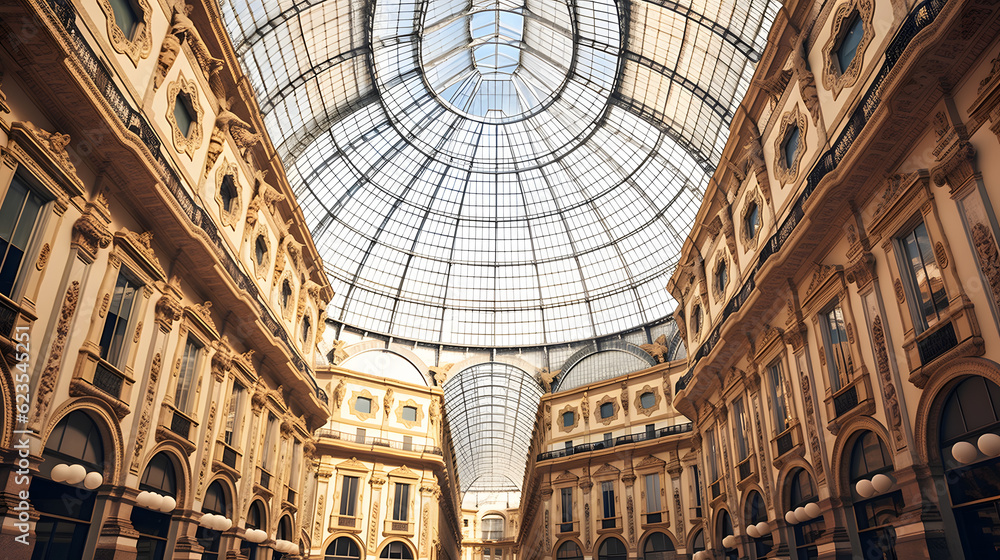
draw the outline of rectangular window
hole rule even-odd
[[[897,241],[900,248],[900,256],[904,261],[901,266],[903,275],[908,281],[910,292],[911,312],[914,318],[915,328],[918,333],[922,332],[938,321],[941,313],[948,305],[948,298],[940,269],[937,264],[931,242],[924,223],[920,223],[912,230],[899,237]]]
[[[702,499],[700,477],[700,471],[697,465],[692,467],[694,491],[695,517],[701,518],[703,514],[701,506],[702,506]]]
[[[611,432],[603,434],[603,441],[606,447],[609,447],[613,445],[613,434],[614,433]]]
[[[614,407],[613,403],[608,402],[601,404],[600,409],[600,416],[602,419],[611,418],[614,414]]]
[[[342,483],[341,498],[339,514],[343,516],[355,516],[357,502],[358,496],[359,478],[354,476],[344,476]]]
[[[289,488],[294,489],[298,488],[299,472],[301,463],[302,445],[298,440],[294,440],[292,447],[291,460],[291,464],[288,470],[288,480],[286,481]]]
[[[413,445],[412,444],[412,436],[403,436],[403,450],[412,450]]]
[[[364,444],[366,439],[366,429],[360,427],[356,429],[356,437],[355,441],[358,443]]]
[[[738,462],[742,461],[747,458],[749,451],[746,436],[746,422],[744,406],[742,398],[735,400],[732,407],[733,413],[733,436],[736,443],[737,459]]]
[[[651,439],[655,437],[655,424],[648,424],[646,425],[645,426],[645,433],[646,437]]]
[[[563,423],[563,427],[571,427],[575,422],[575,414],[571,411],[566,411],[562,416]]]
[[[710,481],[715,482],[719,477],[717,454],[718,451],[716,446],[715,431],[714,429],[709,429],[706,433],[706,452],[707,456]]]
[[[775,432],[778,433],[784,432],[787,428],[786,394],[780,361],[776,361],[767,368],[771,393],[772,407],[775,423]]]
[[[567,441],[564,443],[564,447],[566,451],[572,451],[573,447],[573,442],[571,441]]]
[[[140,286],[137,282],[130,279],[123,269],[119,273],[114,290],[113,296],[106,317],[105,324],[100,343],[102,358],[118,368],[126,353],[125,349],[129,338],[127,334],[135,296]]]
[[[848,382],[853,371],[853,366],[848,345],[844,317],[842,308],[838,305],[829,311],[823,314],[822,323],[824,336],[826,340],[827,364],[830,377],[832,391],[836,392]]]
[[[31,190],[19,176],[15,175],[0,207],[0,293],[8,297],[12,296],[18,275],[42,206],[44,201]]]
[[[141,15],[137,11],[130,0],[110,0],[110,2],[115,19],[116,25],[120,28],[127,40],[132,40],[135,28],[141,20]]]
[[[239,429],[242,418],[242,403],[244,399],[245,390],[239,383],[234,383],[230,399],[225,428],[224,436],[224,440],[227,445],[238,447]]]
[[[660,510],[661,512],[660,479],[658,474],[644,476],[646,500],[646,523],[658,523],[662,520]]]
[[[188,413],[194,412],[192,404],[197,376],[197,371],[200,354],[202,347],[197,341],[189,337],[186,342],[175,393],[175,407],[179,410]]]
[[[601,484],[601,495],[603,510],[602,528],[615,528],[615,500],[614,483],[611,481],[603,481]]]
[[[268,412],[268,417],[264,439],[264,443],[262,453],[262,463],[263,468],[270,470],[271,459],[274,454],[273,448],[275,443],[277,427],[277,418],[272,414]]]
[[[395,483],[395,490],[393,510],[393,521],[408,521],[409,498],[410,484],[400,483]]]
[[[573,514],[573,507],[572,488],[561,488],[561,517],[562,525],[560,529],[561,532],[568,532],[572,531]]]

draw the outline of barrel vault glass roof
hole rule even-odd
[[[610,335],[662,319],[672,308],[664,287],[696,212],[708,175],[720,158],[734,110],[744,95],[780,2],[753,0],[391,0],[220,0],[227,29],[265,115],[265,122],[320,251],[336,294],[327,313],[336,322],[368,332],[445,345],[493,347],[547,345]]]

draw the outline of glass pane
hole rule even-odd
[[[189,135],[191,126],[194,121],[194,115],[189,107],[190,101],[187,94],[183,93],[179,93],[176,98],[174,106],[174,115],[178,128],[185,137]]]
[[[840,71],[844,73],[854,58],[858,47],[863,37],[863,25],[858,13],[855,10],[850,17],[848,23],[844,26],[847,30],[846,34],[843,36],[837,49],[837,55]]]

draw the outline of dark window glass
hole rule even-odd
[[[396,560],[412,560],[413,558],[412,553],[406,545],[400,542],[391,542],[381,551],[380,558]]]
[[[282,308],[287,308],[289,304],[290,296],[291,298],[292,290],[289,282],[287,279],[283,281],[281,295]]]
[[[571,411],[566,412],[562,414],[563,427],[568,427],[572,426],[575,422],[575,413]]]
[[[797,126],[793,126],[788,133],[783,144],[783,153],[785,160],[784,162],[787,169],[791,167],[795,161],[800,140],[800,130]]]
[[[655,394],[652,392],[646,392],[640,395],[640,404],[643,409],[649,409],[654,407],[656,402]]]
[[[645,542],[643,550],[643,560],[673,560],[676,556],[675,548],[672,542],[664,533],[656,532],[649,535]]]
[[[263,236],[258,236],[255,243],[255,261],[258,265],[262,265],[265,257],[267,253],[267,247],[266,242]]]
[[[222,201],[223,209],[227,214],[233,211],[233,204],[237,196],[237,192],[232,175],[225,175],[220,188],[220,196]]]
[[[903,273],[909,281],[911,291],[916,299],[914,313],[915,326],[920,333],[938,321],[940,314],[948,305],[948,299],[940,269],[937,263],[929,237],[924,223],[920,223],[912,230],[899,238],[905,260]]]
[[[60,421],[50,434],[45,447],[45,455],[49,455],[62,460],[43,464],[42,468],[51,470],[52,466],[59,463],[79,463],[84,465],[88,471],[103,471],[104,452],[103,447],[103,439],[97,426],[86,413],[77,410],[70,413]]]
[[[188,137],[193,124],[195,123],[195,114],[190,97],[187,93],[181,92],[177,94],[174,107],[174,116],[179,130],[183,136]]]
[[[360,549],[356,543],[351,539],[347,537],[339,537],[328,546],[325,552],[325,560],[356,560],[360,558]]]
[[[842,308],[838,305],[823,315],[823,324],[828,343],[828,355],[827,364],[831,382],[831,388],[835,393],[848,382],[853,371],[853,364],[849,350],[844,317]]]
[[[308,344],[311,334],[311,322],[308,316],[303,318],[301,330],[302,340],[304,344]]]
[[[177,409],[188,413],[193,412],[192,398],[196,392],[195,387],[198,375],[197,368],[202,347],[195,339],[189,337],[186,342],[180,372],[179,370],[177,385],[175,392],[174,404]]]
[[[413,422],[417,422],[417,408],[412,406],[404,406],[402,410],[402,417],[404,421]]]
[[[893,468],[890,455],[882,441],[873,432],[865,431],[855,441],[850,458],[849,476],[860,543],[866,558],[893,560],[897,558],[894,549],[896,535],[893,524],[902,511],[903,503],[901,491],[896,491],[866,499],[858,494],[855,485],[860,479],[870,479],[877,474],[891,472]]]
[[[722,510],[717,521],[717,542],[720,542],[726,537],[734,534],[734,530],[732,520],[727,510]],[[723,557],[727,560],[738,560],[738,551],[735,549],[723,549]]]
[[[749,496],[746,503],[746,517],[748,524],[756,524],[768,520],[768,516],[763,498],[759,492],[753,491]],[[758,560],[762,559],[769,553],[773,546],[773,536],[769,533],[755,539],[751,538],[751,545],[749,548],[751,555],[751,560]]]
[[[786,393],[784,385],[784,377],[782,371],[780,361],[772,364],[767,368],[770,379],[771,399],[775,422],[775,432],[778,433],[784,432],[788,426],[788,422],[785,397]]]
[[[717,270],[716,281],[716,286],[718,290],[722,293],[724,293],[728,280],[727,272],[727,268],[725,263],[720,263]]]
[[[242,405],[245,393],[245,389],[239,383],[234,383],[229,402],[224,434],[224,440],[227,445],[238,446],[239,432],[240,424],[242,420]]]
[[[794,539],[793,544],[793,558],[797,560],[813,560],[819,557],[816,542],[822,532],[824,526],[821,517],[803,523],[799,523],[793,526]],[[803,469],[799,469],[791,475],[790,502],[790,511],[809,503],[819,501],[809,474]]]
[[[615,494],[613,481],[603,481],[601,484],[601,495],[603,510],[603,515],[604,519],[602,523],[604,528],[611,528],[615,527],[615,521],[614,519],[616,510],[615,505]]]
[[[561,488],[561,520],[563,524],[569,524],[569,528],[565,528],[561,531],[566,532],[572,530],[572,523],[574,518],[573,513],[573,507],[572,488]]]
[[[137,292],[140,284],[129,278],[124,270],[119,273],[114,290],[113,296],[107,313],[100,343],[101,351],[101,358],[117,367],[125,354],[124,350],[129,339],[127,332],[136,292]]]
[[[0,293],[8,297],[12,295],[18,274],[41,208],[44,202],[40,197],[35,194],[19,176],[15,175],[0,207]]]
[[[578,545],[572,541],[567,541],[562,544],[557,551],[556,556],[558,560],[582,560],[583,557],[582,552]]]
[[[658,523],[662,521],[661,508],[660,483],[660,479],[658,474],[653,474],[649,475],[644,475],[644,479],[646,499],[646,517],[647,523]]]
[[[482,523],[482,536],[483,540],[487,540],[496,541],[504,538],[504,520],[501,516],[495,515],[483,516]],[[501,551],[497,548],[497,555],[499,556]]]
[[[702,325],[702,309],[700,305],[696,305],[693,310],[692,315],[692,329],[694,333],[700,332]]]
[[[196,538],[198,542],[205,550],[202,556],[203,560],[218,560],[222,533],[216,530],[199,527],[196,532]],[[208,488],[202,507],[202,512],[226,516],[227,504],[224,490],[219,482],[215,481]]]
[[[127,40],[132,40],[134,35],[135,29],[141,20],[141,14],[132,3],[131,0],[110,0],[111,5],[115,20],[115,24],[120,28]]]
[[[408,521],[408,517],[410,488],[410,484],[400,483],[396,483],[395,488],[395,492],[393,508],[393,520],[398,521]]]
[[[602,419],[612,417],[614,414],[614,407],[613,403],[608,402],[601,404],[600,409],[600,415]]]
[[[841,73],[845,72],[850,65],[856,55],[857,49],[863,37],[864,32],[862,21],[858,12],[855,9],[849,17],[847,22],[842,28],[844,34],[840,40],[836,49],[839,68]]]
[[[612,537],[603,541],[598,551],[598,560],[626,560],[628,554],[625,545],[617,538]]]
[[[356,508],[358,496],[358,490],[359,478],[354,476],[344,476],[342,484],[341,501],[339,514],[343,516],[354,516]]]
[[[755,203],[751,203],[746,213],[744,221],[744,227],[746,236],[749,240],[755,237],[759,223],[759,206]]]
[[[733,436],[736,444],[737,456],[737,461],[742,461],[748,457],[749,451],[746,435],[746,422],[744,404],[741,398],[734,401],[732,406],[733,416]]]
[[[371,399],[366,397],[357,397],[355,401],[355,411],[363,413],[371,413]]]

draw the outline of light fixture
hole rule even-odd
[[[56,464],[52,469],[50,473],[50,477],[54,482],[61,483],[65,482],[67,480],[69,465],[65,464]]]
[[[87,474],[87,469],[82,465],[77,464],[69,466],[66,472],[66,476],[65,483],[73,485],[78,484],[84,480]]]
[[[755,528],[758,533],[762,536],[770,533],[771,529],[767,521],[763,521],[756,524]]]
[[[892,478],[885,474],[880,473],[871,478],[871,483],[874,489],[877,494],[883,494],[891,490],[894,484],[894,480]]]
[[[978,449],[971,443],[963,441],[953,445],[952,450],[952,454],[956,461],[962,464],[968,464],[974,462],[978,456]]]
[[[745,533],[752,538],[759,538],[762,536],[757,529],[755,525],[752,524],[747,526]]]
[[[803,505],[795,509],[795,516],[799,523],[807,522],[810,518]]]
[[[875,489],[873,485],[871,480],[865,479],[860,479],[856,484],[855,488],[858,494],[863,498],[869,498],[875,494]]]
[[[798,522],[794,511],[789,511],[785,514],[784,518],[788,524],[793,525],[797,524]]]
[[[810,502],[804,506],[805,512],[810,519],[813,519],[819,516],[822,512],[820,507],[818,503],[814,502]]]
[[[261,543],[267,539],[267,535],[265,531],[258,529],[251,529],[246,530],[244,539],[252,543]]]
[[[86,474],[83,480],[83,484],[85,488],[89,490],[93,490],[99,487],[103,484],[103,475],[100,473],[95,471]]]
[[[736,548],[736,537],[733,535],[727,535],[722,541],[723,546],[728,549]]]
[[[987,433],[980,436],[977,442],[979,450],[985,455],[989,457],[995,457],[1000,456],[1000,435],[993,433]]]

